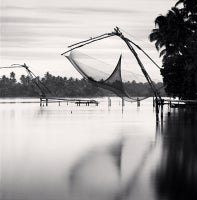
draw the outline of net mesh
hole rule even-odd
[[[112,91],[113,93],[127,101],[133,102],[138,100],[142,100],[149,97],[153,95],[152,91],[148,83],[146,84],[146,80],[144,76],[123,70],[121,68],[122,55],[120,55],[118,62],[115,67],[115,68],[112,66],[106,63],[91,57],[78,51],[74,50],[75,51],[71,51],[67,58],[80,74],[91,83],[96,86],[105,89]],[[138,89],[139,89],[140,84],[144,86],[145,84],[146,89],[143,93],[143,97],[141,91],[141,96],[136,95],[137,93],[135,86],[133,85],[138,84]],[[130,86],[132,85],[133,87]]]

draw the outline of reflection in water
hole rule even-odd
[[[70,199],[75,200],[86,200],[91,199],[98,200],[102,199],[103,200],[113,200],[118,199],[120,192],[121,170],[121,160],[122,156],[123,140],[121,139],[110,146],[94,149],[83,156],[78,161],[73,167],[70,173]]]
[[[163,137],[163,143],[161,159],[160,165],[156,171],[155,181],[156,183],[156,188],[158,199],[177,200],[184,200],[197,199],[197,111],[188,109],[186,110],[179,109],[179,111],[175,110],[171,115],[166,117],[164,124]]]
[[[139,178],[154,147],[154,143],[150,142],[140,154],[137,160],[137,163],[134,169],[127,179],[125,183],[123,183],[122,176],[122,162],[124,151],[125,143],[124,139],[120,139],[120,140],[113,144],[105,148],[99,149],[95,149],[87,154],[78,161],[73,167],[71,171],[70,178],[70,199],[75,200],[88,200],[92,199],[97,200],[123,200],[130,199],[132,195],[133,190],[136,186]],[[135,152],[129,152],[132,154]]]

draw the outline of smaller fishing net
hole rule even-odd
[[[120,56],[117,64],[115,68],[114,68],[110,65],[77,51],[71,51],[67,58],[80,74],[91,83],[96,86],[111,91],[120,97],[127,101],[133,102],[138,100],[142,100],[149,97],[153,95],[152,91],[148,83],[144,83],[146,82],[145,76],[137,74],[130,72],[125,71],[121,69],[121,65],[122,55]],[[138,90],[141,84],[142,85],[146,88],[142,95],[140,96],[136,95],[137,93],[135,86],[136,85],[138,85]]]

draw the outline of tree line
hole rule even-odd
[[[79,79],[70,77],[70,78],[58,76],[55,76],[49,73],[50,72],[45,73],[43,77],[39,77],[32,79],[29,75],[25,76],[26,75],[21,75],[19,80],[17,82],[14,72],[11,72],[9,78],[4,75],[0,78],[0,97],[38,97],[44,93],[49,96],[64,97],[97,97],[112,96],[116,96],[111,91],[100,88],[95,86],[85,79]],[[124,87],[125,87],[129,95],[133,96],[153,96],[152,90],[150,88],[148,83],[137,83],[134,81],[124,83]],[[163,83],[155,83],[156,88],[162,88]],[[160,92],[163,97],[165,94],[164,89],[161,89]]]

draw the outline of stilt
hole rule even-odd
[[[137,107],[140,107],[140,100],[137,96]]]
[[[163,111],[164,101],[165,100],[161,99],[161,117],[163,120]]]
[[[122,98],[122,115],[123,113],[125,104],[124,101],[123,96]]]
[[[171,109],[170,102],[168,102],[168,116],[172,115],[171,114]]]
[[[108,107],[111,107],[111,100],[109,96],[108,99]]]
[[[60,100],[58,103],[60,107]]]
[[[40,107],[42,107],[42,98],[40,98]]]
[[[155,107],[155,100],[153,95],[153,107]]]
[[[158,99],[156,97],[155,101],[156,115],[156,120],[158,123],[159,119],[159,108]]]
[[[122,107],[126,106],[125,105],[125,102],[122,96]]]
[[[48,106],[48,99],[46,97],[46,106]]]

